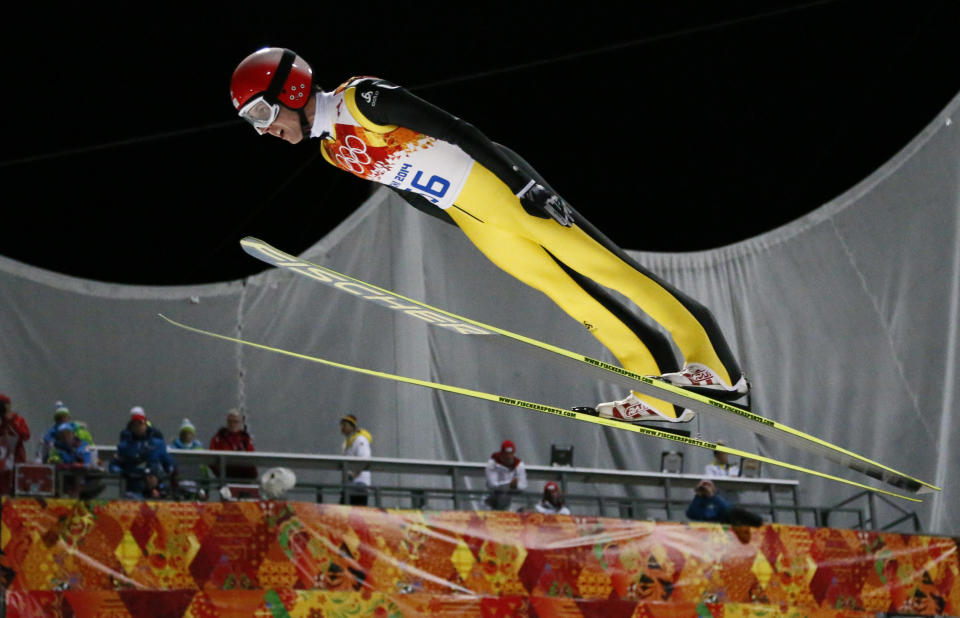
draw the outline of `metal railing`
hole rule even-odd
[[[648,519],[670,521],[680,521],[690,501],[686,499],[638,498],[607,496],[592,494],[564,494],[565,502],[574,514],[604,516],[626,519]],[[369,491],[370,505],[378,507],[400,503],[400,508],[423,509],[430,505],[435,509],[452,508],[455,493],[459,493],[461,502],[467,501],[481,504],[487,494],[486,490],[419,489],[406,487],[372,486]],[[793,515],[793,524],[819,527],[825,525],[821,518],[823,507],[795,504],[772,504],[760,502],[739,502],[738,506],[757,513],[766,515],[771,521],[783,514]],[[316,490],[317,502],[337,502],[349,487],[340,485],[317,485]],[[541,494],[536,492],[517,492],[511,504],[511,510],[532,511],[535,504],[540,500]],[[862,509],[853,507],[845,508],[836,508],[833,512],[851,515],[856,522],[849,527],[863,529],[866,519]],[[650,513],[664,513],[662,518]],[[667,515],[667,506],[672,509]]]
[[[866,499],[868,517],[864,525],[869,525],[871,529],[885,531],[890,530],[905,522],[912,522],[914,532],[922,532],[918,513],[908,511],[884,496],[870,491],[862,491],[834,505],[822,508],[820,518],[824,526],[827,526],[832,513],[845,510],[840,508],[860,499]],[[900,515],[895,519],[881,527],[879,523],[877,504],[878,499],[896,511]]]
[[[335,455],[296,454],[272,452],[238,452],[198,449],[170,451],[180,466],[201,464],[225,470],[227,466],[240,464],[257,466],[261,470],[279,465],[292,469],[300,476],[305,473],[334,474],[334,478],[313,482],[298,480],[298,492],[314,489],[319,500],[326,494],[339,493],[349,484],[348,470],[364,467],[372,472],[397,475],[401,480],[399,484],[372,486],[370,490],[375,506],[386,506],[409,502],[412,508],[427,508],[439,502],[456,510],[475,507],[486,493],[482,483],[485,475],[485,463],[377,457],[357,458]],[[627,471],[589,468],[526,465],[527,477],[532,483],[554,481],[559,483],[569,504],[583,505],[598,513],[608,512],[611,507],[619,513],[640,513],[644,507],[658,507],[664,511],[667,519],[674,519],[681,515],[703,475]],[[792,512],[798,524],[800,512],[811,512],[797,504],[797,479],[719,477],[713,479],[720,492],[762,492],[770,503],[749,505],[767,513],[776,522],[783,511]],[[637,494],[641,490],[655,493],[656,497],[584,494],[571,491],[576,484],[600,485],[617,492]],[[540,492],[530,492],[518,497],[518,502],[528,507],[540,499]],[[115,446],[97,446],[102,460],[107,461],[115,452]],[[445,487],[429,487],[426,479],[442,482]],[[479,487],[468,487],[474,479],[481,481]],[[778,502],[779,495],[786,495],[787,503]],[[218,485],[227,481],[215,479],[211,483]]]
[[[291,498],[324,501],[333,495],[337,501],[351,487],[347,470],[364,467],[376,474],[397,475],[399,483],[389,483],[381,477],[369,490],[372,505],[377,507],[452,510],[484,508],[483,499],[488,493],[484,485],[485,463],[376,457],[368,458],[271,452],[239,452],[198,450],[171,450],[180,467],[201,464],[225,470],[231,465],[257,466],[261,471],[276,465],[297,470],[297,487],[289,493]],[[560,483],[567,503],[577,514],[634,518],[680,520],[702,475],[628,471],[590,468],[527,465],[527,478],[533,483],[552,481]],[[767,497],[765,502],[736,500],[738,506],[763,515],[771,522],[779,522],[784,514],[792,514],[792,523],[810,525],[802,518],[812,518],[814,526],[829,526],[834,514],[850,515],[854,524],[841,523],[844,527],[889,530],[905,522],[912,522],[915,533],[921,531],[919,517],[874,492],[861,492],[830,506],[800,505],[797,494],[799,482],[793,479],[714,477],[713,482],[725,494],[750,493]],[[540,500],[540,491],[514,492],[514,508],[530,509]],[[877,497],[898,512],[899,517],[881,528],[877,514]],[[253,479],[214,478],[205,481],[214,491],[229,482],[252,483]],[[122,477],[103,473],[100,478],[114,486],[116,497],[123,497]],[[117,449],[112,446],[96,446],[104,463],[113,456]],[[847,506],[859,499],[866,500],[867,516],[861,507]],[[592,485],[587,492],[573,491],[578,484]],[[328,478],[311,480],[304,478],[312,473]],[[61,488],[62,475],[58,474],[57,488]],[[475,487],[470,486],[472,480],[480,481]],[[777,499],[785,494],[787,502]]]

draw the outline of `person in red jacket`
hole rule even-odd
[[[254,451],[254,446],[251,436],[247,431],[244,418],[237,409],[231,409],[226,415],[226,426],[220,428],[210,441],[209,449],[227,451]],[[259,477],[256,466],[238,465],[225,465],[226,471],[225,476],[229,478],[248,479],[255,479]],[[220,477],[219,466],[213,466],[215,474]]]
[[[26,462],[26,452],[24,443],[30,438],[30,431],[26,422],[22,417],[13,411],[11,400],[7,395],[0,393],[0,494],[11,494],[13,489],[14,464]]]

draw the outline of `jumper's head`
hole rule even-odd
[[[235,69],[231,80],[230,91],[231,99],[240,116],[246,120],[261,134],[265,133],[281,113],[281,108],[292,110],[298,117],[302,134],[300,138],[309,134],[309,125],[304,110],[312,92],[312,69],[302,58],[289,49],[274,47],[267,47],[250,54]]]

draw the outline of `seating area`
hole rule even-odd
[[[702,475],[670,472],[624,471],[562,466],[526,466],[531,489],[521,493],[511,510],[530,511],[541,495],[540,490],[549,480],[559,484],[573,515],[666,521],[685,521],[684,512]],[[803,504],[798,479],[733,477],[713,479],[722,494],[736,497],[739,505],[761,516],[765,522],[815,526],[831,525],[854,529],[921,531],[917,516],[880,496],[865,492],[849,496],[836,505]],[[370,507],[424,510],[484,510],[484,463],[375,457],[362,460],[374,474],[374,484],[370,488]],[[233,464],[255,465],[260,471],[279,466],[294,470],[298,481],[286,498],[302,502],[337,503],[348,486],[347,469],[357,459],[343,456],[262,452],[234,452],[199,449],[175,453],[179,464],[195,468],[202,465],[223,469]],[[16,492],[20,496],[61,496],[69,470],[57,472],[53,466],[26,465]],[[205,490],[203,500],[260,500],[259,487],[248,479],[184,479]],[[103,472],[104,489],[99,499],[116,499],[124,497],[123,477]],[[101,445],[96,447],[103,458],[112,457],[115,446]],[[878,512],[878,499],[894,511],[883,520]],[[195,501],[198,497],[191,493],[179,493],[180,500]]]

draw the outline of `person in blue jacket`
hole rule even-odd
[[[687,518],[694,521],[712,522],[729,524],[735,526],[760,526],[763,522],[761,517],[747,510],[732,504],[718,494],[715,484],[709,478],[700,481],[695,489],[695,496],[688,506],[686,513]]]
[[[47,455],[46,463],[55,464],[63,475],[63,489],[66,494],[84,499],[93,498],[103,490],[104,486],[99,477],[100,472],[97,468],[94,445],[76,435],[76,426],[71,422],[63,422],[55,427],[53,442]]]
[[[83,466],[88,467],[95,463],[92,458],[92,449],[90,443],[75,434],[75,424],[68,422],[63,422],[54,428],[52,447],[47,458],[46,463]]]
[[[120,434],[115,455],[109,465],[110,472],[121,474],[125,477],[127,496],[142,497],[144,488],[144,474],[147,469],[170,476],[176,473],[176,464],[168,452],[163,433],[148,423],[143,407],[137,406],[131,409],[131,416],[126,428]]]
[[[41,462],[46,462],[51,458],[59,429],[64,422],[71,425],[75,437],[81,439],[87,443],[93,465],[99,466],[99,460],[94,440],[85,422],[72,419],[71,412],[62,401],[55,402],[54,423],[44,434],[38,447],[37,459]]]
[[[717,493],[716,487],[712,481],[704,479],[695,487],[695,496],[686,511],[687,518],[694,521],[700,521],[724,523],[730,523],[731,505]]]

